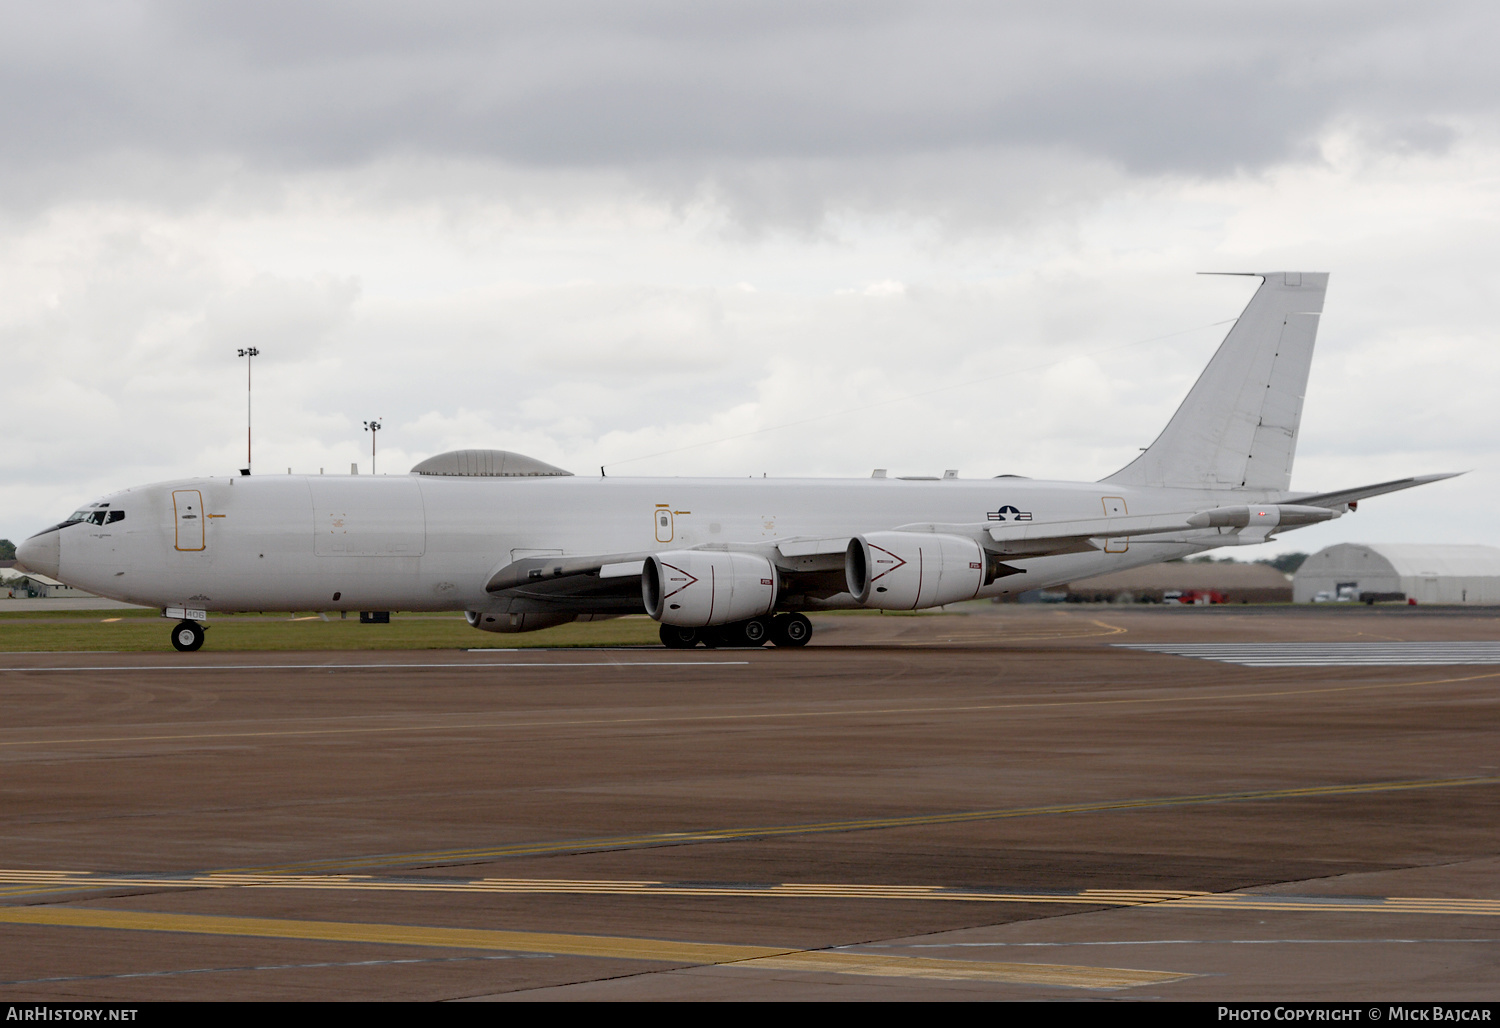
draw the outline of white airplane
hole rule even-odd
[[[1261,543],[1278,532],[1339,517],[1362,499],[1453,476],[1441,473],[1316,494],[1288,491],[1303,398],[1328,276],[1322,273],[1269,273],[1160,437],[1125,468],[1097,483],[1040,481],[1009,475],[979,480],[884,477],[850,480],[625,478],[581,477],[513,452],[463,449],[424,459],[407,476],[239,476],[196,478],[132,488],[108,496],[25,541],[17,551],[23,567],[109,598],[163,609],[179,651],[200,648],[208,612],[287,610],[464,610],[471,626],[493,632],[525,632],[569,622],[645,612],[658,621],[665,646],[805,645],[813,629],[804,611],[856,608],[918,609],[1044,587],[1224,546]]]

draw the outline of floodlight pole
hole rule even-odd
[[[376,433],[383,427],[379,419],[364,422],[365,429],[371,433],[372,443],[372,475],[376,474]]]
[[[253,358],[261,353],[256,347],[238,349],[238,356],[247,358],[247,459],[244,474],[249,475],[252,464],[252,418],[251,395]]]

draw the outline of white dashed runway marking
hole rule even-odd
[[[1500,641],[1471,642],[1405,642],[1285,643],[1114,644],[1120,648],[1258,667],[1433,665],[1500,665]]]

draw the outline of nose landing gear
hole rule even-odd
[[[173,627],[171,634],[171,640],[175,649],[181,652],[195,651],[202,647],[205,637],[205,628],[195,621],[185,620]]]

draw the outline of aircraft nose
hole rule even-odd
[[[20,569],[54,578],[58,575],[60,559],[60,532],[51,530],[32,537],[22,542],[15,552]]]

